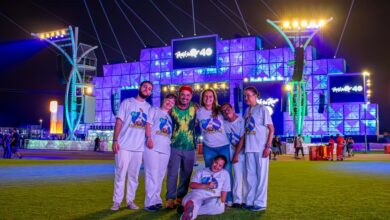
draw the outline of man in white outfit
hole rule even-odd
[[[274,132],[274,128],[270,114],[266,107],[257,103],[257,99],[259,98],[259,93],[255,87],[251,86],[244,89],[244,93],[245,101],[249,106],[246,111],[244,116],[245,122],[245,150],[247,174],[247,181],[248,191],[245,208],[254,211],[262,211],[266,209],[267,205],[268,176],[269,166],[269,159],[270,149]]]
[[[143,81],[140,86],[137,97],[123,100],[121,104],[118,112],[114,130],[113,141],[113,150],[115,154],[115,176],[113,202],[114,203],[111,210],[116,211],[119,209],[124,196],[125,183],[127,174],[127,187],[126,200],[128,209],[138,209],[138,206],[134,202],[136,190],[138,186],[138,178],[144,150],[145,146],[145,128],[150,108],[150,104],[145,101],[151,95],[153,87],[152,83],[148,81]]]
[[[225,119],[224,124],[225,130],[229,140],[231,144],[230,152],[231,160],[233,164],[234,177],[233,178],[233,208],[241,208],[241,206],[245,204],[247,192],[246,174],[245,153],[244,155],[243,142],[244,130],[245,122],[243,118],[235,113],[232,107],[229,103],[226,103],[221,106],[221,111]]]
[[[172,121],[169,113],[175,104],[176,98],[175,94],[168,94],[164,99],[161,108],[153,107],[150,109],[146,127],[147,148],[145,148],[144,157],[145,185],[145,211],[154,212],[162,208],[162,200],[160,195],[161,193],[162,184],[167,168],[171,150],[170,146],[172,133]]]

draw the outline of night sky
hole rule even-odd
[[[34,124],[39,124],[39,117],[44,120],[43,125],[48,129],[50,116],[49,109],[49,101],[55,99],[63,104],[65,85],[61,83],[61,75],[57,70],[57,51],[30,36],[29,32],[43,32],[66,27],[71,25],[80,27],[80,41],[93,45],[99,45],[83,1],[79,0],[62,1],[36,0],[34,1],[10,1],[0,3],[0,122],[0,126],[16,126]],[[389,18],[390,6],[386,0],[356,0],[353,6],[337,57],[346,59],[349,73],[367,71],[371,72],[372,90],[371,102],[379,104],[380,123],[380,133],[390,130],[390,77],[388,69],[390,46]],[[335,18],[310,44],[317,48],[317,58],[333,58],[352,1],[342,0],[237,0],[246,22],[256,30],[248,29],[252,35],[261,34],[265,48],[284,47],[288,46],[275,30],[266,23],[266,19],[277,20],[296,18]],[[195,0],[195,18],[208,28],[196,25],[196,35],[216,34],[225,39],[231,39],[238,35],[245,36],[246,32],[243,22],[226,9],[224,5],[238,15],[237,7],[234,0]],[[121,7],[147,46],[152,47],[164,46],[163,41],[169,45],[172,38],[180,38],[180,34],[164,19],[149,0],[137,1],[124,0],[125,4],[135,11],[160,37],[161,41],[118,0]],[[139,60],[140,51],[144,46],[129,25],[113,0],[101,0],[126,58],[129,61]],[[87,0],[89,7],[109,63],[123,62],[124,60],[99,3],[97,0]],[[184,12],[191,14],[191,0],[155,0],[153,1],[185,37],[193,37],[192,19],[176,7],[180,7]],[[98,75],[102,75],[102,65],[106,63],[100,47],[97,52],[99,62]],[[213,5],[217,5],[239,25],[239,28]]]

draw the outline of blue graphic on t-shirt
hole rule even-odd
[[[254,128],[255,130],[255,121],[253,117],[251,117],[248,125],[248,120],[245,121],[245,123],[246,133],[249,134],[255,133]]]
[[[172,134],[172,122],[166,118],[160,118],[160,121],[159,132],[157,133],[162,134],[169,136]]]
[[[218,188],[218,182],[214,177],[210,176],[208,177],[202,177],[201,180],[201,184],[207,184],[211,182],[214,182],[214,186],[208,189],[214,189]]]
[[[201,124],[202,128],[208,132],[213,132],[220,131],[220,130],[222,123],[221,121],[216,118],[208,118],[210,119],[205,119],[201,120]]]
[[[130,126],[133,127],[141,128],[145,128],[147,119],[147,115],[144,113],[142,109],[140,109],[140,112],[131,112],[131,121]]]
[[[236,145],[239,141],[241,137],[237,134],[232,131],[231,133],[227,133],[227,134],[229,141],[232,145]]]

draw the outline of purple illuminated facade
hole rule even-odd
[[[261,39],[254,37],[248,37],[228,40],[217,40],[217,68],[172,69],[172,54],[171,47],[154,48],[141,50],[139,62],[113,64],[104,66],[104,76],[94,78],[95,89],[94,93],[96,97],[96,118],[93,126],[113,126],[115,121],[112,104],[116,108],[119,104],[119,96],[121,89],[137,88],[142,80],[150,80],[154,85],[152,104],[156,106],[160,106],[161,85],[180,84],[209,83],[224,81],[230,83],[230,102],[234,105],[234,87],[242,86],[244,78],[259,83],[273,81],[286,81],[292,77],[293,66],[289,65],[294,58],[293,54],[289,48],[262,49]],[[308,114],[305,118],[303,135],[326,135],[340,133],[346,135],[378,135],[378,105],[372,103],[367,105],[363,104],[328,104],[328,74],[346,74],[346,63],[344,59],[317,59],[314,47],[308,46],[305,52],[305,58],[304,77],[307,82]],[[292,119],[287,113],[283,113],[284,129],[284,135],[294,135],[294,125]],[[325,109],[324,113],[318,113],[320,94],[325,94]]]

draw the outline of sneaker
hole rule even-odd
[[[179,215],[180,213],[180,215],[184,213],[184,206],[180,205],[181,206],[178,206],[177,210],[176,210]]]
[[[242,207],[243,209],[250,210],[254,207],[249,205],[243,204]]]
[[[140,208],[133,202],[131,202],[127,204],[126,207],[128,209],[133,210],[137,210]]]
[[[172,199],[168,199],[166,202],[166,209],[174,209],[174,200]]]
[[[233,204],[232,201],[228,201],[230,202],[226,202],[225,205],[228,207],[232,207]]]
[[[262,211],[266,209],[266,207],[256,206],[257,205],[254,206],[249,210],[254,211]]]
[[[235,208],[241,208],[241,204],[237,203],[233,203],[232,207]]]
[[[184,212],[181,218],[183,220],[191,220],[193,216],[193,214],[194,204],[192,200],[191,200],[187,201],[187,202],[184,207]]]
[[[112,211],[118,211],[120,207],[120,203],[114,203],[112,207],[111,208]]]
[[[156,208],[161,209],[162,208],[162,204],[160,203],[155,205]]]
[[[145,207],[144,210],[150,212],[155,212],[159,210],[155,205],[151,205],[153,206]]]

